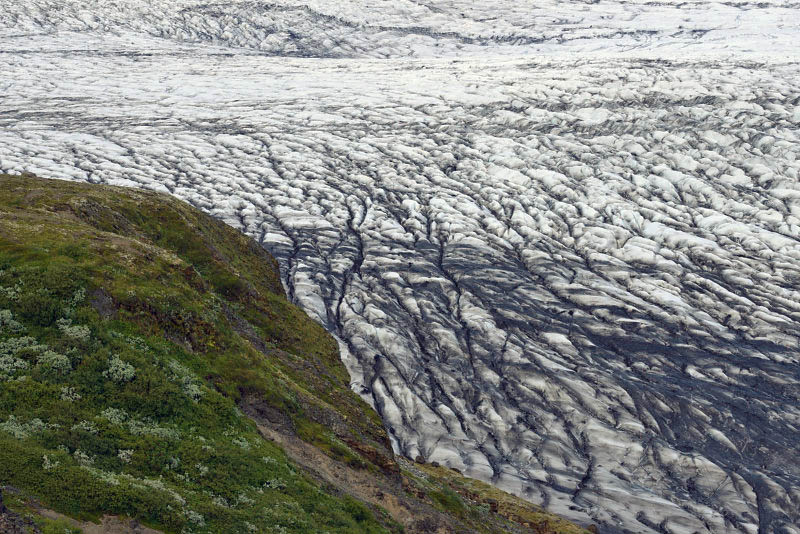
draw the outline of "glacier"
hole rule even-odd
[[[0,171],[153,189],[172,193],[257,238],[279,259],[288,295],[337,337],[355,390],[380,412],[399,454],[447,465],[607,533],[695,533],[800,534],[800,4],[788,0],[707,2],[628,0],[473,3],[459,0],[283,1],[0,0]]]

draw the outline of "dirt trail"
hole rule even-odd
[[[86,521],[81,521],[44,507],[37,500],[28,500],[26,504],[33,512],[48,519],[65,521],[73,527],[81,529],[84,534],[163,534],[162,532],[140,525],[135,519],[126,519],[116,516],[104,515],[99,524]],[[41,532],[31,520],[13,512],[4,506],[2,495],[3,488],[17,494],[18,490],[10,487],[0,488],[0,534],[24,534],[28,532]]]
[[[51,510],[39,506],[35,506],[37,513],[49,519],[66,521],[76,528],[80,528],[84,534],[163,534],[161,531],[155,530],[139,524],[136,520],[130,519],[124,519],[117,516],[105,515],[101,518],[100,524],[87,521],[80,521]]]

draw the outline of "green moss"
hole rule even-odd
[[[364,459],[344,443],[333,435],[331,431],[319,424],[311,421],[301,419],[297,429],[297,435],[302,439],[314,445],[321,450],[327,453],[333,458],[355,468],[366,468],[368,465]]]
[[[236,404],[246,392],[254,392],[295,419],[300,428],[310,428],[298,399],[314,389],[316,378],[285,365],[289,358],[313,358],[331,376],[344,381],[334,342],[319,326],[284,299],[275,262],[260,247],[228,227],[175,200],[151,193],[17,177],[0,177],[0,307],[21,329],[0,329],[0,346],[4,347],[0,381],[0,483],[18,487],[59,512],[81,519],[95,519],[105,513],[133,517],[167,532],[271,532],[386,532],[370,509],[351,499],[327,493],[290,463],[281,450],[261,437],[253,422],[242,415]],[[361,460],[327,430],[316,428],[306,438],[320,443],[333,456],[352,464]],[[352,412],[362,403],[344,388],[341,407]],[[270,351],[280,352],[281,358],[270,359]]]
[[[462,515],[467,509],[459,495],[449,488],[444,487],[440,490],[429,491],[428,496],[443,510],[456,515]]]
[[[42,534],[80,534],[83,532],[81,529],[73,527],[67,520],[53,520],[41,517],[35,520],[36,524],[41,530]]]
[[[541,508],[480,481],[463,477],[455,471],[444,467],[435,467],[428,464],[420,465],[402,461],[403,473],[410,480],[414,486],[425,492],[437,508],[459,518],[475,532],[485,533],[508,532],[524,524],[535,533],[585,534],[589,531],[571,523]]]

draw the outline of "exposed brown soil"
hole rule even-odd
[[[76,528],[80,528],[84,534],[163,534],[162,532],[149,528],[138,523],[137,520],[121,518],[117,516],[104,515],[99,524],[86,521],[80,521],[69,517],[49,509],[38,506],[33,506],[37,513],[47,518],[55,520],[62,520],[67,522]]]
[[[87,521],[80,521],[44,507],[35,500],[29,500],[26,505],[38,515],[48,519],[64,521],[76,528],[81,529],[84,534],[163,534],[162,532],[143,526],[133,519],[128,519],[110,515],[102,516],[100,524]],[[0,489],[0,534],[36,534],[41,532],[38,526],[30,519],[22,516],[7,508],[4,504],[2,496],[2,489]]]
[[[354,468],[334,460],[312,445],[305,442],[293,434],[288,426],[283,422],[271,420],[259,405],[257,398],[245,398],[242,404],[243,412],[254,419],[264,437],[282,447],[291,460],[300,466],[315,478],[335,488],[340,493],[349,495],[361,501],[385,509],[394,521],[402,525],[408,534],[466,534],[472,531],[464,526],[455,524],[452,520],[429,505],[417,499],[407,496],[401,480],[368,470]]]

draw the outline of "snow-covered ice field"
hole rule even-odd
[[[454,467],[604,532],[800,534],[800,133],[800,4],[791,2],[694,2],[627,0],[585,2],[356,0],[238,1],[213,4],[190,0],[0,0],[0,171],[31,171],[42,176],[144,187],[171,192],[255,236],[280,260],[288,295],[337,335],[356,390],[381,412],[398,452]]]

